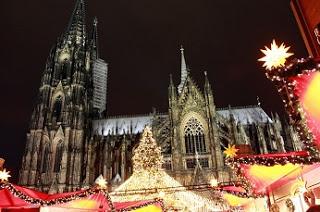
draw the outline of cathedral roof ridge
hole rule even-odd
[[[144,117],[153,116],[153,113],[149,112],[151,113],[139,114],[134,114],[120,115],[108,116],[104,119],[110,119],[125,118],[129,118],[140,117]]]
[[[164,115],[168,115],[168,113],[166,112],[158,112],[154,113],[150,112],[151,113],[137,114],[129,114],[121,115],[123,114],[118,115],[108,116],[105,118],[99,120],[103,120],[114,119],[125,118],[129,118],[146,117],[151,117],[155,115],[160,115],[160,116]]]
[[[272,122],[272,121],[268,115],[260,106],[256,105],[250,105],[246,106],[242,106],[232,107],[230,106],[226,108],[219,108],[215,111],[219,114],[226,118],[230,118],[230,114],[231,115],[235,118],[236,122],[243,124],[262,123]]]
[[[246,105],[242,106],[232,106],[217,108],[216,110],[218,111],[223,110],[227,110],[232,109],[230,110],[235,109],[241,109],[256,108],[261,108],[263,110],[260,106],[256,105]]]
[[[158,112],[154,115],[168,115],[168,112]]]

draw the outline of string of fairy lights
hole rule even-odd
[[[306,155],[302,156],[294,154],[288,156],[271,158],[262,156],[256,156],[236,157],[228,158],[226,162],[230,165],[235,164],[243,164],[252,165],[257,164],[266,166],[283,165],[288,163],[297,164],[312,164],[318,162],[320,162],[319,151],[314,142],[314,137],[311,131],[307,125],[306,116],[305,112],[302,107],[298,97],[294,92],[296,84],[294,77],[300,77],[319,71],[320,63],[312,58],[304,59],[293,59],[288,65],[284,66],[284,64],[278,68],[270,67],[266,70],[266,75],[275,85],[283,101],[292,123],[291,123],[297,131],[300,140],[305,145]]]
[[[270,48],[266,47],[262,52],[266,55],[258,60],[265,62],[264,64],[266,77],[274,83],[283,101],[285,108],[289,115],[292,124],[297,131],[299,138],[304,143],[304,151],[273,157],[269,155],[257,155],[237,156],[238,149],[233,145],[228,145],[224,152],[226,156],[225,162],[234,170],[241,183],[235,184],[231,182],[225,185],[219,184],[214,185],[210,184],[191,185],[183,186],[174,182],[174,180],[164,175],[162,180],[167,181],[166,183],[155,183],[156,187],[140,187],[138,186],[147,182],[140,179],[151,180],[150,176],[156,176],[162,173],[162,167],[163,159],[161,153],[161,148],[157,146],[155,141],[152,137],[151,129],[146,127],[139,145],[134,151],[133,162],[133,167],[134,173],[122,186],[110,195],[123,198],[130,196],[146,197],[151,194],[156,194],[154,200],[132,207],[116,210],[112,200],[107,190],[107,183],[102,176],[97,179],[96,186],[79,191],[78,193],[50,200],[44,200],[31,197],[18,189],[8,181],[9,173],[5,169],[0,171],[0,189],[7,189],[15,196],[31,204],[43,206],[49,206],[68,203],[68,202],[84,198],[94,194],[102,194],[105,198],[111,211],[117,211],[122,212],[134,210],[143,207],[154,204],[158,204],[164,210],[166,207],[163,199],[165,195],[175,194],[181,192],[186,192],[181,195],[195,198],[196,196],[186,191],[195,191],[199,192],[206,191],[231,194],[243,198],[263,198],[267,193],[255,193],[253,190],[254,184],[250,183],[241,169],[241,165],[261,165],[270,167],[275,165],[298,164],[312,164],[320,162],[320,155],[318,147],[314,143],[315,138],[307,124],[306,115],[295,92],[297,83],[296,78],[302,77],[320,71],[320,62],[310,57],[305,59],[295,59],[285,65],[286,59],[294,54],[287,52],[290,47],[286,47],[283,43],[279,47],[274,40]],[[225,190],[229,186],[244,188],[243,192],[232,190]],[[142,182],[132,185],[134,177]],[[203,201],[200,197],[198,201]],[[168,181],[172,181],[171,185]]]
[[[250,194],[244,191],[242,192],[238,191],[226,190],[223,189],[229,186],[243,187],[242,183],[238,183],[238,185],[234,185],[236,184],[231,182],[230,183],[226,183],[223,185],[212,186],[211,184],[189,185],[182,186],[162,187],[144,189],[122,190],[116,191],[112,193],[112,196],[125,196],[130,195],[149,194],[165,192],[166,194],[169,193],[173,193],[185,191],[211,191],[215,192],[232,194],[233,195],[244,198],[258,198],[263,197],[263,195],[257,194]]]
[[[164,212],[164,205],[162,200],[158,198],[150,201],[150,200],[144,203],[129,207],[120,209],[116,209],[112,201],[108,192],[107,186],[107,182],[101,175],[97,178],[95,182],[95,186],[80,191],[75,194],[71,194],[63,197],[60,197],[48,200],[44,200],[39,198],[35,198],[18,189],[12,184],[8,180],[10,176],[9,171],[0,167],[0,190],[6,189],[8,191],[16,197],[28,203],[33,205],[46,206],[53,206],[58,205],[65,204],[69,202],[82,199],[87,198],[92,195],[98,194],[102,194],[106,201],[110,212],[124,212],[131,211],[151,205],[155,204],[161,207]]]
[[[113,211],[127,211],[134,210],[138,208],[148,206],[146,205],[159,204],[162,208],[163,202],[160,198],[153,201],[149,201],[146,203],[137,206],[119,210],[115,210],[113,203],[108,192],[106,188],[102,188],[98,186],[93,187],[82,191],[78,193],[63,197],[50,200],[44,200],[36,198],[31,197],[23,192],[14,187],[15,186],[8,182],[0,182],[0,189],[6,189],[12,193],[15,196],[23,200],[28,203],[35,205],[46,206],[50,206],[68,203],[68,202],[85,198],[91,195],[96,194],[102,194],[106,198],[109,208]],[[166,194],[179,192],[186,191],[211,191],[230,194],[235,195],[242,198],[256,198],[263,197],[260,195],[251,195],[246,192],[233,191],[227,190],[222,190],[227,186],[234,186],[234,183],[231,183],[220,186],[216,186],[214,187],[210,184],[193,185],[185,186],[167,187],[152,189],[153,188],[142,190],[129,190],[113,192],[112,196],[120,196],[135,195],[139,194],[148,195],[148,194],[165,192]]]
[[[76,194],[72,194],[67,196],[54,199],[50,200],[45,200],[37,198],[31,197],[23,192],[19,190],[9,182],[3,182],[1,183],[0,184],[0,189],[5,189],[9,191],[15,196],[23,200],[28,203],[35,205],[46,206],[51,206],[60,204],[64,204],[75,200],[82,199],[94,194],[101,194],[106,198],[109,208],[113,211],[115,210],[114,206],[108,193],[106,189],[103,189],[96,186],[88,189],[83,190]]]
[[[34,198],[15,188],[15,186],[8,182],[1,182],[0,185],[0,190],[5,189],[12,193],[14,196],[30,204],[42,206],[51,206],[65,204],[72,201],[77,200],[83,199],[95,194],[102,194],[105,198],[107,202],[109,209],[108,211],[113,212],[124,212],[131,211],[151,205],[157,205],[164,209],[163,201],[162,200],[157,198],[153,200],[137,205],[121,209],[116,209],[111,199],[107,190],[99,187],[100,186],[95,186],[88,189],[86,189],[76,194],[74,194],[50,200],[43,200],[38,198]]]
[[[307,75],[308,76],[313,73],[319,71],[320,63],[319,63],[310,57],[306,59],[294,59],[293,61],[283,68],[272,71],[267,71],[266,75],[269,79],[275,83],[276,87],[282,98],[287,112],[292,121],[292,123],[295,127],[299,135],[300,140],[305,144],[305,149],[309,152],[312,157],[318,158],[319,150],[315,146],[313,141],[314,139],[313,135],[307,124],[305,111],[303,109],[299,100],[294,91],[297,83],[293,77],[299,78]],[[305,163],[309,164],[307,159]]]
[[[145,199],[162,198],[166,209],[175,210],[183,210],[187,209],[191,211],[206,210],[216,210],[228,206],[221,196],[222,195],[217,195],[213,188],[208,185],[196,185],[184,186],[165,172],[162,167],[163,161],[161,153],[161,149],[153,138],[151,129],[150,127],[146,127],[143,132],[138,146],[134,151],[134,155],[132,159],[133,165],[133,173],[127,180],[112,192],[110,194],[113,200],[118,201],[135,201]],[[198,193],[204,194],[204,193],[208,194],[209,198],[205,198]]]
[[[154,203],[156,203],[162,207],[175,209],[177,206],[190,207],[190,203],[194,201],[193,209],[201,203],[202,207],[208,207],[213,209],[219,206],[216,204],[226,204],[220,195],[212,195],[215,193],[222,193],[223,188],[216,185],[213,186],[208,184],[200,185],[183,186],[167,174],[165,172],[162,168],[162,162],[161,149],[157,146],[156,142],[152,137],[152,133],[150,128],[146,127],[139,145],[135,150],[135,156],[133,157],[134,165],[134,173],[124,184],[120,186],[120,190],[111,193],[112,197],[120,197],[120,202],[125,201],[129,201],[128,196],[135,196],[140,200],[152,199],[155,200],[144,204],[129,208],[121,209],[121,211],[129,211]],[[0,189],[6,189],[19,198],[31,204],[46,206],[64,204],[74,200],[85,198],[91,195],[100,193],[104,195],[111,211],[119,211],[114,208],[113,202],[107,190],[107,182],[101,175],[95,180],[96,186],[78,192],[78,193],[50,200],[44,200],[31,197],[18,189],[8,182],[9,172],[3,170],[4,176]],[[210,195],[214,200],[209,199],[207,200],[193,192],[204,192],[206,191],[210,191]],[[231,192],[234,194],[244,197],[247,195],[241,192]],[[166,201],[178,202],[175,204],[171,204],[165,205],[164,199]],[[134,190],[127,189],[123,192],[120,192],[123,186],[126,188],[137,188]],[[141,189],[138,185],[143,185],[146,189]],[[130,179],[136,179],[131,183]],[[156,186],[156,189],[152,189],[152,186]],[[149,194],[152,194],[151,199]]]
[[[320,71],[320,63],[315,59],[310,57],[305,59],[293,59],[287,64],[285,64],[287,58],[294,54],[287,52],[290,47],[286,47],[283,43],[279,47],[274,40],[270,48],[266,47],[261,51],[266,55],[258,60],[265,62],[264,64],[266,77],[274,83],[283,101],[285,108],[289,115],[292,126],[296,129],[299,139],[304,145],[304,150],[300,152],[292,152],[289,154],[271,157],[268,155],[257,155],[237,156],[237,150],[229,146],[226,150],[229,154],[226,158],[226,164],[230,166],[235,171],[237,176],[243,183],[243,187],[249,194],[253,194],[253,183],[248,181],[243,172],[240,165],[261,165],[270,167],[277,165],[285,165],[289,163],[303,165],[308,165],[320,162],[320,157],[319,150],[314,142],[315,138],[307,124],[306,114],[302,107],[298,97],[295,91],[297,83],[295,79],[297,78],[301,78],[306,75],[309,76],[313,73]],[[265,195],[263,194],[258,194],[258,196]]]

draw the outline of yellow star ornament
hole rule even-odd
[[[11,175],[9,173],[11,172],[7,171],[5,170],[7,169],[2,169],[4,170],[0,170],[0,182],[4,182],[8,181],[9,177],[11,177]]]
[[[271,48],[265,46],[265,49],[261,49],[261,51],[265,56],[257,60],[264,62],[263,67],[264,67],[268,70],[273,70],[271,69],[276,68],[283,67],[284,66],[287,58],[293,55],[293,53],[288,52],[288,51],[290,47],[287,47],[282,43],[279,47],[276,43],[274,39],[271,45]]]
[[[226,147],[223,153],[225,154],[227,158],[232,158],[236,156],[238,154],[236,154],[238,150],[239,149],[236,149],[235,145],[232,145],[232,147],[229,143],[227,149]]]

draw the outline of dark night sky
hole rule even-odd
[[[275,38],[288,44],[297,57],[307,56],[299,31],[289,5],[289,0],[249,0],[245,1],[225,0],[114,0],[87,0],[87,21],[90,28],[94,16],[98,16],[99,28],[100,56],[109,63],[108,104],[109,115],[147,113],[154,107],[163,112],[167,110],[167,89],[169,81],[169,73],[173,74],[175,83],[179,84],[180,44],[184,45],[187,63],[191,68],[191,74],[201,89],[203,84],[203,71],[207,71],[213,88],[217,107],[252,105],[256,103],[256,96],[259,96],[263,107],[268,113],[277,111],[282,113],[282,106],[274,88],[264,75],[257,59],[262,56],[258,49],[268,44]],[[1,2],[0,16],[1,30],[0,38],[1,44],[1,83],[1,114],[0,122],[1,138],[0,157],[7,159],[6,166],[15,176],[17,174],[25,144],[25,139],[41,76],[49,50],[59,35],[65,30],[74,6],[74,0],[57,0],[53,1],[39,0],[27,1],[11,0]]]

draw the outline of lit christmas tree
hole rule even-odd
[[[139,146],[134,150],[133,163],[133,174],[111,194],[113,201],[126,201],[147,200],[159,198],[163,199],[165,207],[168,210],[172,209],[176,210],[191,211],[221,211],[222,207],[226,207],[222,199],[213,194],[211,199],[204,198],[191,191],[187,191],[187,189],[169,175],[162,169],[163,159],[161,153],[161,148],[157,146],[157,142],[153,139],[150,127],[145,127]]]
[[[144,131],[138,147],[134,150],[134,155],[132,159],[133,161],[133,172],[136,173],[140,173],[147,172],[150,174],[157,174],[162,168],[163,159],[161,153],[161,148],[157,146],[157,142],[153,139],[152,134],[150,127],[147,126]]]

